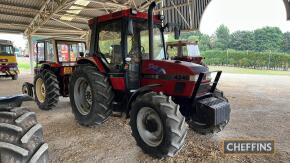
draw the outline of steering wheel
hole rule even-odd
[[[144,54],[145,53],[145,49],[141,44],[141,53]]]
[[[140,53],[141,51],[141,56],[145,53],[145,49],[142,45],[140,48],[141,48]],[[129,53],[128,53],[130,57],[132,54],[132,53],[134,50],[132,47]]]

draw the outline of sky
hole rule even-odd
[[[290,31],[290,21],[286,21],[286,12],[283,0],[212,0],[206,9],[202,18],[200,26],[200,31],[209,35],[214,34],[216,28],[222,24],[228,26],[231,32],[239,30],[254,30],[266,26],[275,26],[279,27],[283,32]]]
[[[12,34],[0,33],[0,39],[5,40],[9,40],[13,42],[15,46],[19,48],[20,46],[23,50],[25,48],[27,40],[22,34]]]
[[[232,33],[238,30],[254,30],[266,26],[275,26],[279,27],[283,32],[290,31],[290,21],[286,21],[286,12],[283,0],[212,0],[206,9],[202,18],[200,26],[200,31],[207,34],[211,35],[215,33],[216,28],[222,24],[227,25]],[[17,47],[25,48],[26,40],[22,35],[8,34],[4,34],[0,33],[0,39],[5,39],[12,40]]]

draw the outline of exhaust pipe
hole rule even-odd
[[[153,27],[154,23],[153,16],[154,16],[153,11],[156,6],[156,2],[152,2],[149,7],[148,12],[148,21],[149,37],[149,60],[152,60],[154,56],[154,41],[153,37],[154,37],[153,31]]]

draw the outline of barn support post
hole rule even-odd
[[[34,70],[33,63],[33,51],[32,38],[30,34],[28,37],[28,45],[29,53],[30,67],[30,73],[33,74],[33,68]]]

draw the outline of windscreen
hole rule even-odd
[[[142,59],[149,59],[149,37],[148,22],[146,21],[135,20],[133,24],[134,28],[134,34],[129,36],[128,40],[128,51],[129,55],[132,54],[134,54],[134,51],[141,51],[142,55]],[[155,25],[153,31],[154,35],[153,38],[154,42],[153,53],[153,59],[156,60],[160,60],[165,58],[165,51],[163,39],[162,37],[163,35],[159,27],[159,25]],[[139,40],[138,39],[140,35],[140,46],[139,48],[138,42]]]
[[[10,45],[4,45],[0,44],[0,55],[4,56],[2,55],[6,56],[4,55],[12,55],[13,56],[14,55],[13,51],[13,47]]]
[[[190,44],[186,45],[167,45],[168,49],[167,47],[167,53],[168,53],[170,57],[174,57],[176,56],[180,57],[184,56],[195,57],[200,57],[200,53],[199,48],[197,44]]]
[[[77,58],[78,57],[79,57],[81,52],[84,53],[85,53],[85,45],[84,43],[76,42],[57,42],[57,49],[59,62],[75,62]]]
[[[192,45],[187,45],[187,48],[188,56],[195,57],[200,57],[200,53],[199,48],[197,44],[190,44]]]

